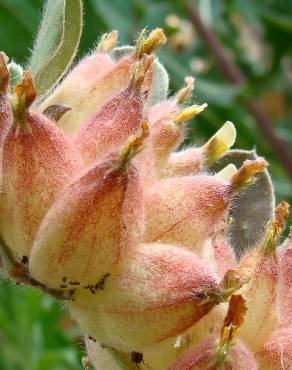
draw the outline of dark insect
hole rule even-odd
[[[27,265],[29,262],[28,256],[22,256],[21,261],[24,265]]]
[[[143,363],[143,354],[139,352],[133,351],[131,353],[131,361],[135,363],[137,365],[141,363],[142,361]]]
[[[88,339],[89,339],[94,342],[96,342],[96,339],[89,335],[88,334]]]

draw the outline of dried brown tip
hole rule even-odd
[[[229,346],[241,325],[242,325],[244,321],[244,317],[246,313],[247,309],[246,303],[244,299],[241,295],[232,295],[229,304],[228,311],[225,317],[223,326],[221,331],[220,346],[220,352],[228,349]]]
[[[69,107],[62,104],[54,104],[56,105],[51,105],[46,108],[43,112],[43,114],[47,116],[50,119],[56,122],[66,113],[72,109],[72,108]]]
[[[275,225],[275,229],[282,231],[285,227],[285,225],[289,215],[289,210],[290,206],[286,201],[282,201],[276,208],[275,213],[275,222],[274,220]]]
[[[30,129],[26,124],[25,120],[26,112],[27,108],[31,105],[34,100],[36,96],[36,91],[30,71],[24,71],[23,74],[22,80],[13,87],[13,91],[14,93],[11,99],[12,106],[14,118],[14,123],[20,127],[24,129]]]
[[[148,55],[144,55],[139,61],[134,64],[133,70],[131,78],[131,83],[134,89],[139,91],[145,79],[147,72],[152,65],[152,64],[154,60],[154,56]]]
[[[236,269],[229,269],[225,274],[223,279],[221,283],[221,286],[226,290],[233,290],[233,292],[241,288],[247,281],[248,280],[243,279],[241,272]]]
[[[246,160],[242,165],[237,172],[231,179],[231,186],[232,192],[238,191],[241,188],[245,186],[250,184],[252,181],[254,176],[258,173],[262,172],[267,168],[268,164],[268,162],[262,158],[259,158],[255,160]]]
[[[23,101],[25,106],[25,107],[29,107],[32,103],[37,95],[33,80],[30,71],[24,71],[22,80],[13,87],[13,91],[14,93],[17,97],[19,101]]]
[[[190,106],[175,114],[172,119],[174,123],[179,124],[187,121],[191,119],[203,111],[208,106],[207,103],[205,103],[201,105],[194,105]]]
[[[167,38],[164,32],[161,28],[155,28],[146,38],[146,30],[142,30],[142,31],[139,36],[137,43],[136,49],[136,53],[139,59],[145,54],[149,55],[158,49],[162,46],[167,42]]]
[[[102,36],[100,41],[96,49],[96,50],[100,52],[107,53],[111,52],[113,48],[117,46],[118,42],[118,31],[114,30],[110,31],[112,32],[106,33]]]
[[[195,78],[191,76],[188,76],[184,78],[186,87],[185,85],[181,90],[180,90],[176,93],[175,98],[174,97],[176,103],[179,104],[183,103],[191,99],[194,88],[194,86]]]
[[[83,356],[82,359],[82,365],[84,369],[85,370],[90,370],[91,362],[88,356]]]
[[[145,146],[144,143],[145,139],[149,136],[149,126],[147,122],[148,121],[143,121],[141,125],[141,134],[138,136],[131,135],[127,140],[122,146],[120,150],[120,158],[119,163],[120,167],[124,166],[131,161],[132,158],[138,154],[143,150]]]
[[[265,236],[263,241],[261,245],[261,250],[265,253],[274,253],[278,240],[282,233],[285,228],[286,222],[288,218],[289,214],[289,204],[283,200],[277,207],[275,211],[275,218],[269,222],[266,228]]]
[[[5,93],[7,93],[9,82],[9,72],[7,66],[7,57],[5,53],[4,52],[0,52],[0,92]]]

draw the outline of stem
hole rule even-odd
[[[54,289],[49,288],[31,276],[28,267],[24,264],[17,260],[1,236],[0,237],[0,255],[3,259],[3,266],[9,277],[13,278],[16,282],[37,288],[56,299],[61,300],[71,300],[75,290],[67,291],[62,291]]]

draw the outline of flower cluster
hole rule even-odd
[[[283,369],[292,364],[292,301],[291,282],[292,238],[276,248],[288,215],[288,205],[282,201],[256,243],[238,260],[229,237],[230,213],[243,187],[253,189],[253,178],[266,171],[267,162],[259,157],[244,161],[238,170],[233,163],[216,172],[211,167],[229,151],[235,140],[236,132],[233,124],[227,121],[205,145],[179,150],[186,135],[186,122],[204,110],[207,104],[186,106],[192,95],[195,79],[186,76],[184,87],[171,97],[161,93],[168,77],[153,53],[167,41],[162,29],[156,29],[147,35],[143,31],[134,47],[117,48],[117,31],[104,35],[96,49],[77,64],[58,86],[44,98],[38,98],[30,72],[24,71],[19,82],[9,85],[8,60],[4,53],[0,53],[0,110],[1,180],[0,227],[3,268],[9,278],[38,287],[62,300],[85,334],[89,357],[97,369],[145,368],[154,370],[235,369]]]

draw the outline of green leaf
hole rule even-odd
[[[47,1],[42,21],[32,55],[30,68],[34,77],[39,98],[43,96],[61,79],[72,63],[78,48],[82,30],[82,4],[81,0],[57,0],[53,1]]]
[[[230,215],[231,217],[230,230],[229,234],[231,243],[237,256],[240,257],[246,249],[250,249],[257,245],[262,240],[267,222],[274,217],[275,199],[272,185],[270,177],[267,171],[257,175],[253,184],[240,192],[236,197],[232,205]],[[230,163],[234,164],[239,168],[246,159],[254,160],[258,157],[255,151],[236,150],[232,150],[226,154],[222,160],[213,166],[213,170],[218,171]]]

